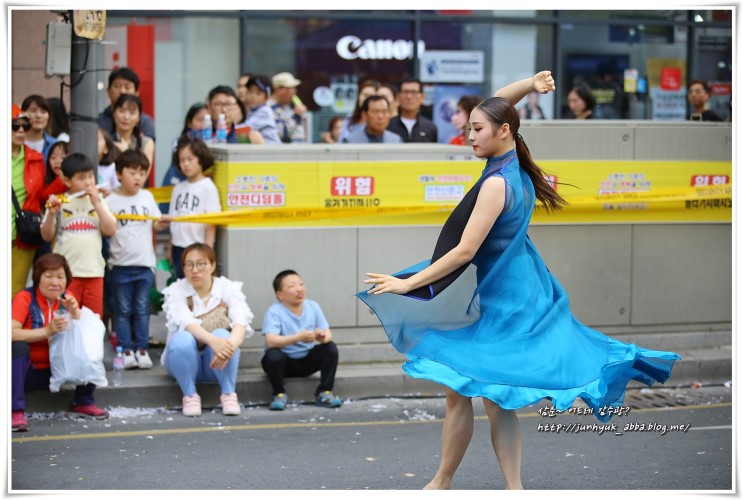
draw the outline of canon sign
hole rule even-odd
[[[338,40],[336,47],[337,54],[342,58],[346,60],[362,59],[365,60],[384,60],[395,59],[399,60],[412,59],[414,50],[413,41],[399,40],[362,40],[354,35],[345,36]],[[418,55],[420,56],[425,50],[425,44],[422,40],[418,42]]]

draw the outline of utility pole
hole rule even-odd
[[[98,157],[97,108],[97,81],[94,70],[97,60],[98,41],[78,36],[73,28],[72,35],[70,79],[70,146],[71,152],[86,154],[96,168],[96,178],[97,176]],[[73,27],[75,23],[74,15],[86,15],[85,13],[91,11],[73,11]]]

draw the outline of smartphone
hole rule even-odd
[[[702,115],[698,113],[694,113],[690,115],[690,120],[695,121],[702,121]]]

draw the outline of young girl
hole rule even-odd
[[[112,136],[100,127],[98,130],[98,184],[107,183],[109,187],[100,188],[100,191],[106,196],[119,188],[120,184],[119,180],[116,174],[115,161],[119,154],[119,150],[115,145]]]
[[[180,169],[187,181],[180,182],[174,186],[168,212],[173,218],[180,216],[219,212],[222,210],[218,191],[212,180],[203,173],[214,164],[214,159],[205,143],[200,139],[183,136],[179,140],[176,150],[178,156]],[[171,265],[178,279],[184,277],[183,271],[181,267],[181,258],[184,248],[194,243],[204,243],[213,248],[216,235],[216,226],[209,224],[181,222],[172,222],[170,226],[171,238]]]
[[[50,147],[46,163],[45,187],[43,196],[45,200],[52,194],[57,195],[65,192],[67,188],[62,179],[61,163],[69,155],[69,144],[64,141],[58,141]]]
[[[550,72],[541,72],[533,77],[509,85],[478,105],[470,114],[470,141],[476,156],[487,160],[482,176],[460,202],[443,227],[433,258],[392,276],[367,272],[372,289],[356,294],[376,312],[392,344],[409,358],[402,369],[411,376],[431,380],[446,386],[446,414],[443,429],[440,467],[426,489],[448,489],[471,439],[474,425],[471,397],[482,397],[490,423],[491,441],[505,479],[506,489],[521,489],[521,437],[515,410],[549,398],[558,410],[567,410],[579,396],[600,420],[607,421],[612,415],[598,412],[604,406],[621,406],[628,381],[637,380],[649,385],[669,378],[676,353],[653,351],[610,338],[581,324],[572,316],[566,292],[548,270],[526,232],[537,199],[549,210],[559,209],[566,201],[551,187],[533,160],[519,131],[520,119],[513,105],[533,90],[545,93],[555,88]],[[477,285],[474,292],[466,280],[456,279],[471,262],[476,266]]]
[[[147,157],[151,168],[154,157],[154,140],[151,138],[142,134],[140,130],[140,122],[142,114],[142,102],[138,96],[130,94],[121,94],[114,104],[112,110],[115,132],[113,136],[114,143],[118,149],[122,152],[128,149],[141,149]],[[149,178],[149,169],[146,176]]]

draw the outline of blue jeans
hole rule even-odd
[[[177,331],[168,341],[165,350],[164,366],[169,375],[176,380],[185,396],[191,396],[196,393],[196,382],[218,382],[222,393],[227,394],[235,392],[240,353],[238,348],[224,368],[215,370],[209,366],[214,354],[211,348],[207,346],[199,350],[195,337],[187,331]],[[231,333],[224,329],[217,329],[211,333],[220,338],[228,339]]]
[[[110,270],[109,277],[110,289],[112,296],[112,305],[114,320],[114,327],[120,344],[124,350],[147,349],[149,341],[150,292],[154,282],[154,272],[148,267],[122,266],[115,266]]]
[[[177,279],[181,279],[185,277],[181,264],[182,255],[185,248],[172,245],[171,250],[172,265],[171,266],[173,273]]]

